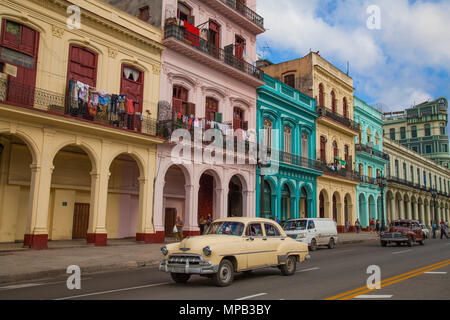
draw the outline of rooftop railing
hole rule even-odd
[[[173,38],[183,42],[197,50],[214,58],[230,66],[260,80],[263,80],[264,72],[260,69],[233,55],[233,52],[226,52],[225,50],[210,43],[206,40],[198,36],[175,24],[170,24],[165,26],[164,35],[164,39]]]
[[[243,15],[244,17],[253,22],[262,28],[264,28],[264,19],[259,15],[255,12],[249,8],[242,2],[238,0],[218,0],[220,1]]]

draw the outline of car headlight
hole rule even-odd
[[[168,253],[168,248],[165,246],[161,248],[161,251],[164,256],[166,256]]]
[[[203,252],[205,256],[210,256],[212,252],[212,251],[209,246],[207,246],[203,248]]]

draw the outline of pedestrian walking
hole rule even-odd
[[[355,223],[355,225],[357,233],[360,233],[361,225],[359,221],[359,219],[357,219]]]
[[[447,240],[449,238],[445,231],[447,228],[446,224],[442,221],[440,225],[440,230],[441,232],[440,239],[443,239],[444,234]]]
[[[347,232],[351,231],[350,230],[350,224],[348,220],[347,219],[345,223],[346,231]]]
[[[374,218],[372,218],[369,223],[370,231],[371,233],[375,232],[375,221],[372,219]]]
[[[378,219],[377,218],[376,225],[376,230],[378,234],[380,231],[380,223]]]
[[[437,225],[435,221],[432,221],[432,225],[433,239],[437,239],[436,238]]]
[[[183,235],[182,230],[183,226],[183,222],[180,217],[181,216],[177,216],[175,227],[176,227],[175,240],[176,242],[180,241],[180,243],[183,239]]]

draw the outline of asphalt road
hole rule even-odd
[[[321,249],[311,253],[311,260],[297,265],[297,273],[289,277],[283,277],[278,269],[271,269],[256,271],[249,275],[236,275],[234,283],[230,287],[216,288],[209,279],[195,276],[186,284],[174,284],[168,274],[160,272],[154,267],[115,272],[82,275],[81,290],[69,290],[66,285],[66,278],[59,278],[13,284],[0,287],[0,300],[15,299],[115,299],[190,300],[287,300],[358,299],[398,299],[402,300],[417,299],[421,300],[434,299],[450,300],[450,240],[431,239],[426,241],[425,246],[416,245],[411,248],[404,246],[399,247],[395,246],[381,247],[378,241],[339,246],[334,249]],[[372,265],[379,266],[381,273],[381,290],[368,290],[366,286],[367,280],[371,275],[367,273],[367,268]]]

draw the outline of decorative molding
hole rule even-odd
[[[114,48],[108,47],[108,56],[113,59],[115,59],[117,57],[118,53],[118,49],[116,48]]]
[[[61,39],[64,34],[64,29],[56,26],[54,25],[52,25],[52,34],[53,36]]]

